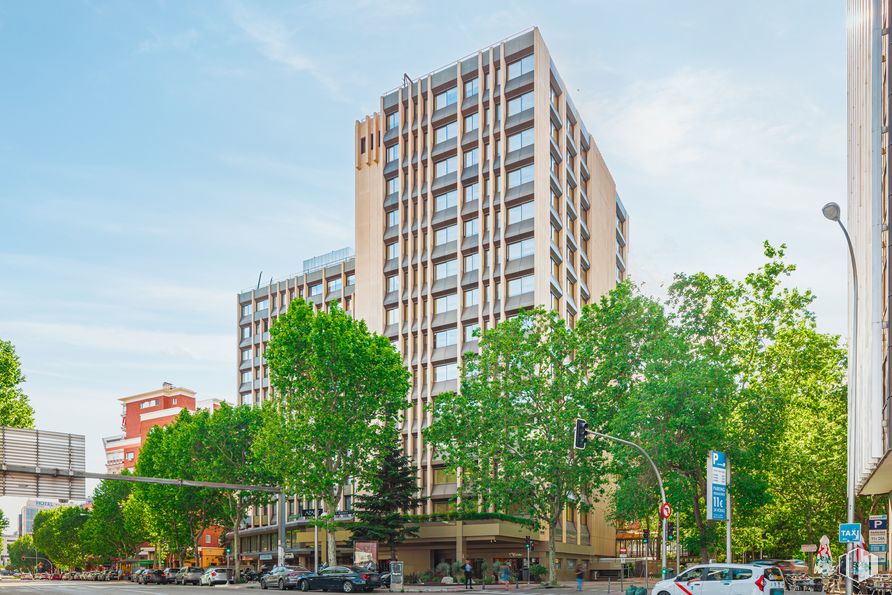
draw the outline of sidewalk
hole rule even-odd
[[[548,593],[552,592],[575,591],[576,587],[575,581],[562,581],[555,587],[545,587],[538,583],[527,584],[522,582],[518,584],[512,583],[509,590],[500,585],[486,585],[484,589],[479,585],[474,586],[473,591],[482,594],[489,593],[493,595],[506,594],[519,591]],[[619,580],[612,580],[586,581],[583,586],[583,593],[592,593],[616,595],[624,595],[624,590],[632,585],[639,586],[645,586],[644,578],[627,578],[622,581],[622,586]],[[443,584],[441,585],[404,585],[403,593],[447,593],[468,592],[462,584]],[[260,588],[259,583],[251,583],[247,585],[241,585],[240,588]],[[374,591],[376,593],[389,593],[389,589],[381,588]],[[649,588],[652,588],[656,580],[652,578],[649,582]]]

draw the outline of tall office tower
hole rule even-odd
[[[557,310],[573,325],[582,307],[611,289],[626,275],[628,220],[613,179],[567,90],[537,29],[532,29],[386,93],[380,100],[380,111],[356,123],[356,312],[373,330],[388,336],[404,356],[415,380],[403,433],[406,448],[422,470],[423,496],[434,493],[436,464],[419,431],[431,422],[423,408],[432,396],[457,389],[457,369],[465,352],[476,350],[475,329],[488,328],[524,309],[539,305]],[[430,500],[427,512],[436,510],[441,501]],[[443,506],[451,494],[442,494]]]

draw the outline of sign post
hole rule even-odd
[[[868,522],[868,546],[869,552],[876,555],[879,566],[887,567],[888,561],[888,515],[870,515]]]
[[[720,521],[726,521],[726,563],[732,563],[731,535],[731,500],[729,491],[730,477],[730,464],[726,454],[718,451],[710,451],[707,462],[707,492],[706,496],[707,510],[707,520]]]

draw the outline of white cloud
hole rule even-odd
[[[0,328],[4,334],[26,336],[28,340],[66,345],[80,349],[94,350],[98,353],[109,353],[160,357],[226,364],[231,364],[233,360],[233,335],[229,333],[214,334],[143,330],[124,327],[80,324],[52,321],[0,320]]]
[[[299,48],[293,32],[289,30],[278,20],[274,20],[249,9],[242,3],[234,1],[229,3],[229,12],[233,21],[255,45],[260,53],[269,60],[282,65],[294,71],[309,74],[322,84],[333,95],[339,95],[339,89],[334,79],[326,75],[314,59]]]

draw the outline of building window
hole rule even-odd
[[[464,91],[464,97],[468,98],[478,94],[479,90],[479,85],[478,78],[474,78],[469,81],[465,84]]]
[[[347,287],[355,285],[355,274],[349,274],[347,277]]]
[[[444,126],[435,129],[434,138],[435,145],[456,137],[457,135],[457,122],[452,122]]]
[[[387,227],[392,227],[398,224],[399,215],[398,210],[387,211]]]
[[[265,299],[257,303],[256,307],[256,311],[268,310],[269,306],[269,299]]]
[[[310,289],[309,294],[312,297],[322,295],[322,285],[323,284],[320,283],[313,285],[308,289]]]
[[[435,177],[441,177],[457,170],[457,156],[453,156],[435,163]]]
[[[451,190],[451,191],[434,197],[435,205],[435,211],[438,212],[450,208],[457,207],[457,190]]]
[[[253,312],[252,308],[252,304],[248,303],[243,305],[242,306],[241,312],[243,317],[246,316],[250,316]]]
[[[398,323],[399,313],[398,308],[394,308],[386,310],[386,325],[393,325]]]
[[[464,338],[465,342],[475,341],[479,339],[475,335],[479,328],[479,324],[468,324],[464,326]]]
[[[360,138],[360,154],[364,154],[366,150],[366,139],[367,138],[364,137]]]
[[[479,289],[475,288],[476,289],[466,290],[464,293],[463,300],[463,304],[465,308],[475,306],[479,304]]]
[[[435,485],[452,484],[456,483],[456,472],[445,468],[436,468],[433,472],[433,481]]]
[[[477,271],[479,268],[479,264],[480,260],[479,255],[479,251],[464,257],[464,271],[467,272]]]
[[[434,347],[439,348],[451,346],[457,344],[457,329],[453,328],[434,333]]]
[[[395,128],[398,126],[399,118],[399,111],[388,114],[387,119],[387,129],[390,130]]]
[[[531,54],[518,61],[513,62],[508,65],[508,80],[516,78],[530,72],[533,72],[534,68],[534,55]]]
[[[533,108],[534,104],[534,95],[532,91],[519,97],[513,99],[508,102],[508,116],[511,116]]]
[[[466,132],[473,131],[479,128],[479,115],[476,111],[475,113],[469,115],[464,118],[464,131]]]
[[[454,293],[442,297],[436,298],[434,302],[434,315],[457,310],[457,295]]]
[[[520,259],[534,254],[534,241],[531,237],[518,242],[512,243],[508,245],[508,260],[510,261]]]
[[[478,161],[479,153],[479,148],[474,148],[464,153],[464,167],[469,167],[477,165]]]
[[[387,276],[387,292],[389,293],[393,292],[398,291],[399,285],[399,280],[398,275]]]
[[[387,193],[388,195],[396,193],[399,191],[399,181],[398,177],[394,177],[387,180]]]
[[[330,292],[338,291],[342,289],[342,279],[338,278],[334,279],[328,281],[327,286],[327,290],[330,294]]]
[[[250,326],[246,326],[241,328],[241,338],[243,339],[247,339],[251,337],[251,328]]]
[[[126,453],[126,460],[129,461],[133,461],[135,457],[135,453],[133,452],[130,452]]]
[[[398,246],[397,242],[393,242],[386,245],[386,256],[387,260],[391,260],[398,257]]]
[[[457,102],[457,88],[454,87],[437,95],[435,99],[435,109],[438,110],[444,108]]]
[[[144,401],[140,404],[140,409],[144,409],[156,406],[157,404],[157,400],[152,399],[154,400]]]
[[[397,160],[399,156],[399,144],[394,144],[387,147],[386,156],[386,160],[388,163]]]
[[[513,297],[532,292],[534,291],[534,275],[528,275],[522,277],[509,280],[508,285],[508,297]]]
[[[469,220],[464,223],[464,233],[465,237],[477,235],[479,231],[478,227],[479,219],[475,217],[475,218]]]
[[[249,361],[252,359],[252,354],[251,349],[246,349],[248,350],[243,350],[241,353],[241,358],[242,362]]]
[[[435,245],[439,246],[440,245],[457,240],[457,225],[451,225],[447,227],[439,229],[435,232]]]
[[[434,382],[439,382],[455,380],[457,379],[457,367],[455,363],[448,363],[450,364],[439,365],[434,368]]]
[[[205,537],[205,542],[206,544],[210,544],[211,542],[211,536],[210,534],[206,534]]]
[[[479,183],[475,183],[468,186],[464,187],[464,203],[466,204],[471,201],[479,200]]]
[[[251,382],[252,378],[252,375],[250,371],[247,371],[242,373],[241,378],[242,384]]]
[[[451,276],[455,276],[457,273],[457,260],[454,259],[447,261],[435,265],[434,270],[434,279],[435,281],[444,279]]]
[[[534,128],[529,128],[508,137],[508,150],[509,152],[521,149],[534,143]]]
[[[534,167],[533,165],[527,165],[508,173],[508,188],[512,188],[520,185],[526,183],[533,181]]]

